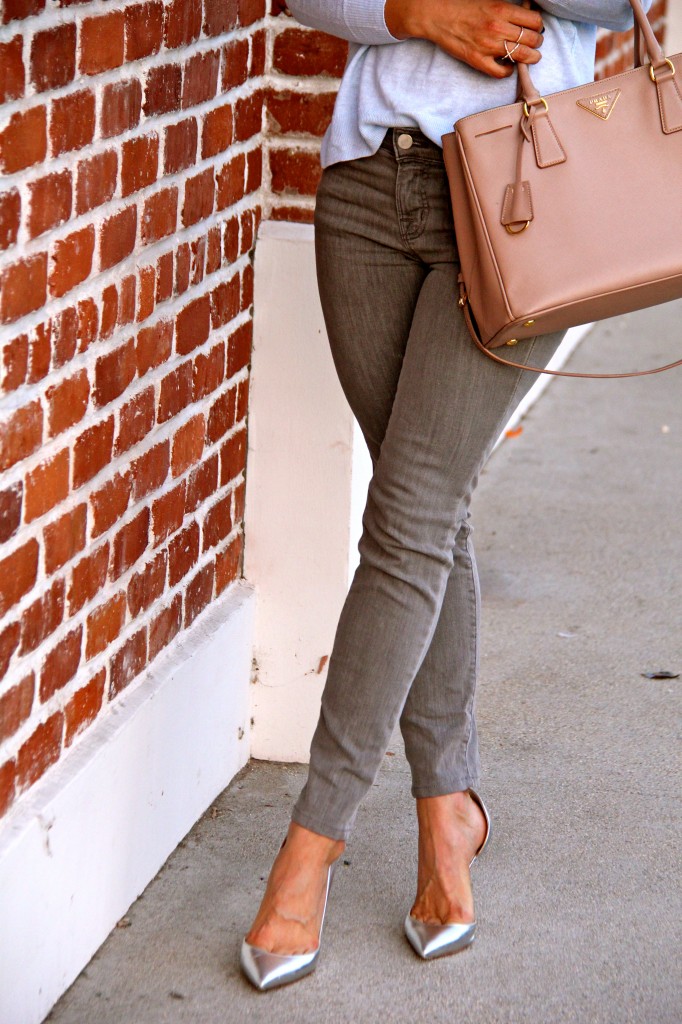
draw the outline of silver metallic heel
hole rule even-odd
[[[406,937],[417,954],[425,960],[455,953],[471,945],[475,937],[476,923],[433,924],[419,920],[408,914],[404,926]],[[489,840],[491,833],[491,824],[488,812],[480,796],[474,790],[468,789],[469,794],[480,808],[485,818],[486,830],[482,843],[470,863],[470,867],[482,852]]]
[[[336,866],[336,862],[329,867],[325,899],[317,949],[311,953],[286,955],[273,953],[251,945],[244,939],[241,946],[240,963],[242,970],[250,982],[262,992],[296,981],[315,970],[321,947],[322,933],[332,879]]]

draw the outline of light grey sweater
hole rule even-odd
[[[453,58],[428,41],[419,39],[398,40],[388,31],[384,17],[384,0],[287,0],[292,14],[302,23],[350,41],[349,56],[336,102],[332,122],[322,142],[322,166],[375,153],[389,127],[417,127],[437,144],[460,117],[515,101],[517,77],[494,79]],[[538,0],[546,30],[541,62],[530,70],[540,94],[547,94],[593,80],[597,25],[617,31],[631,28],[633,21],[630,0]],[[653,0],[642,0],[647,11]]]

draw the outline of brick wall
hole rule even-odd
[[[55,763],[156,656],[241,574],[247,415],[253,288],[252,252],[260,218],[311,221],[318,170],[319,140],[328,122],[346,53],[346,44],[265,12],[265,0],[4,0],[0,30],[0,465],[0,815]],[[600,71],[611,73],[625,64],[628,39],[603,35],[599,42]],[[665,3],[658,1],[654,20],[662,29]]]
[[[253,285],[252,251],[262,208],[262,87],[266,45],[264,0],[186,0],[102,3],[56,0],[5,0],[0,38],[0,354],[0,813],[45,772],[132,680],[240,574]]]

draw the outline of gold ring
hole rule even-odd
[[[670,59],[664,58],[665,62],[669,67],[672,73],[671,77],[675,77],[676,70],[674,65]],[[649,73],[651,78],[654,83],[657,83],[657,80],[654,71],[653,65],[649,64]]]
[[[507,58],[513,62],[511,63],[516,63],[513,57],[513,55],[519,47],[520,44],[517,42],[513,47],[511,51],[508,49],[509,41],[505,39],[504,42],[504,46]]]
[[[524,102],[523,109],[524,114],[527,119],[530,115],[530,114],[527,102]],[[544,106],[545,110],[548,111],[549,107],[547,101],[542,97],[540,97],[540,101]]]

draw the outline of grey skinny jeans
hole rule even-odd
[[[537,375],[497,365],[474,348],[457,304],[458,257],[442,151],[415,129],[391,129],[376,155],[334,165],[324,171],[318,193],[315,220],[318,283],[331,348],[339,379],[369,447],[373,464],[360,544],[360,562],[342,610],[330,660],[319,721],[312,742],[309,775],[292,813],[294,822],[333,839],[348,839],[360,802],[374,781],[399,715],[415,797],[436,796],[477,786],[480,771],[474,704],[478,660],[479,592],[468,507],[481,469],[506,421]],[[538,337],[514,350],[514,359],[545,365],[564,336],[562,332]],[[414,140],[409,150],[398,147],[397,138],[406,132]]]

